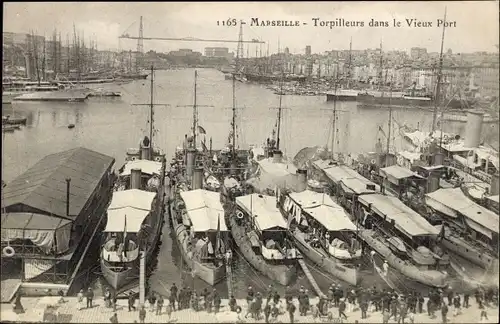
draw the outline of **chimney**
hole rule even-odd
[[[494,196],[499,194],[499,173],[495,173],[491,178],[490,193],[491,196]]]
[[[66,190],[67,188],[66,197],[66,216],[69,216],[70,214],[70,186],[71,180],[70,178],[66,178]]]
[[[305,169],[297,169],[297,180],[298,178],[297,192],[301,192],[306,190],[307,188],[307,170]]]
[[[395,155],[388,153],[385,156],[385,167],[389,167],[396,164],[397,160],[395,156]]]
[[[186,177],[189,179],[191,179],[195,165],[196,151],[194,148],[189,148],[187,149],[186,168]]]
[[[481,112],[471,111],[467,111],[467,121],[465,135],[465,141],[464,146],[470,148],[474,148],[479,146],[481,138],[482,127],[484,114]]]
[[[146,146],[141,142],[140,149],[140,159],[145,160],[151,160],[151,149],[150,145]]]
[[[192,190],[201,189],[203,188],[203,173],[204,169],[200,167],[196,167],[193,172],[192,183]]]
[[[283,156],[281,151],[279,150],[275,150],[273,153],[273,163],[281,163],[282,161],[282,156]]]
[[[444,154],[442,153],[435,153],[433,157],[433,165],[436,166],[440,165],[444,165]]]
[[[436,172],[430,172],[428,177],[427,178],[427,189],[426,193],[431,193],[439,189],[439,182],[440,178],[438,173]]]
[[[141,180],[142,170],[138,168],[133,168],[132,170],[131,168],[130,181],[130,189],[141,189]]]

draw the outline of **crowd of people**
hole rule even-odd
[[[378,312],[382,314],[383,323],[388,323],[392,319],[398,323],[414,323],[416,314],[426,314],[429,318],[433,319],[439,316],[442,323],[448,323],[452,317],[459,315],[463,310],[471,306],[469,300],[472,295],[475,299],[475,303],[479,309],[479,320],[488,320],[487,313],[488,307],[498,307],[498,289],[478,289],[472,293],[456,294],[451,286],[444,289],[432,289],[429,293],[427,300],[421,293],[410,292],[406,294],[399,293],[393,290],[370,288],[345,289],[338,285],[332,284],[328,290],[328,294],[315,303],[311,302],[309,291],[302,286],[297,294],[293,294],[290,290],[286,290],[285,295],[281,297],[277,289],[270,285],[266,293],[255,291],[252,287],[248,287],[246,299],[246,305],[240,305],[234,296],[230,296],[228,307],[229,311],[235,312],[239,322],[264,319],[266,323],[275,322],[279,315],[288,314],[289,322],[294,323],[296,316],[298,303],[298,316],[306,316],[311,315],[315,319],[331,322],[335,319],[347,320],[351,313],[356,309],[361,310],[361,319],[367,319],[369,313]],[[221,297],[215,289],[211,291],[205,288],[199,293],[186,286],[179,289],[175,283],[171,286],[169,296],[165,297],[155,292],[150,293],[147,299],[151,313],[158,315],[167,314],[170,320],[172,312],[187,309],[197,312],[219,313],[221,309]],[[109,320],[113,323],[119,323],[116,314],[116,299],[107,291],[105,295],[106,307],[114,307],[115,313]],[[128,300],[128,311],[136,311],[136,298],[132,293]],[[142,324],[145,320],[147,307],[142,305],[139,310],[139,319]],[[91,301],[86,304],[91,307]]]

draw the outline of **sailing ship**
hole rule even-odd
[[[361,245],[356,238],[357,229],[342,207],[335,203],[327,193],[319,193],[309,190],[298,192],[284,192],[279,196],[280,208],[290,228],[295,244],[301,253],[328,273],[356,287],[361,282],[360,269],[362,254]],[[306,188],[306,174],[303,178],[303,188]]]
[[[165,154],[158,148],[154,146],[154,117],[153,110],[155,105],[153,99],[154,78],[151,77],[151,100],[150,105],[149,137],[145,136],[139,145],[139,149],[131,149],[127,151],[126,162],[120,170],[111,202],[107,212],[107,222],[105,230],[106,235],[101,250],[100,262],[102,274],[110,286],[117,290],[132,282],[137,280],[140,274],[140,259],[145,258],[146,270],[153,260],[153,253],[161,235],[164,213],[165,181]],[[151,76],[155,70],[151,66]]]
[[[483,284],[492,284],[498,286],[499,261],[498,257],[499,253],[498,247],[499,239],[499,215],[475,203],[466,197],[460,188],[450,188],[442,189],[425,194],[425,203],[430,208],[432,213],[437,214],[441,220],[441,243],[452,255],[452,265],[457,272]]]
[[[289,236],[287,225],[282,216],[277,204],[276,197],[254,193],[252,194],[236,197],[229,219],[232,236],[241,253],[250,264],[262,274],[284,286],[289,285],[296,275],[297,269],[297,259],[301,257]]]

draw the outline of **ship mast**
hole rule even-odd
[[[277,134],[276,149],[279,150],[280,144],[280,137],[281,121],[282,105],[283,85],[283,79],[284,75],[283,70],[283,66],[284,65],[280,64],[281,70],[280,86],[279,101],[278,113],[277,128]],[[278,52],[279,50],[279,42],[278,44]]]
[[[155,67],[151,66],[151,73],[150,92],[150,100],[151,98],[150,105],[150,145],[151,151],[153,148],[153,136],[154,132],[153,128],[154,120],[154,102],[153,104],[154,96],[154,68]]]
[[[382,41],[381,39],[380,46],[380,71],[378,81],[378,90],[380,91],[381,84],[383,72],[383,52],[382,45]]]
[[[332,148],[332,160],[334,156],[335,139],[336,131],[336,117],[337,119],[336,112],[337,114],[336,107],[337,92],[338,78],[338,63],[337,65],[336,72],[336,76],[334,82],[334,93],[333,112],[332,131],[331,150]]]
[[[350,88],[350,84],[352,73],[352,38],[351,36],[350,41],[349,55],[348,68],[348,73],[347,86],[348,90]]]
[[[197,121],[197,72],[195,69],[194,86],[194,94],[193,113],[193,146],[195,150],[196,148],[196,141]]]
[[[439,68],[437,78],[436,91],[434,97],[434,109],[433,114],[432,127],[431,132],[434,132],[436,130],[436,126],[438,107],[438,103],[440,95],[441,85],[442,74],[443,60],[443,51],[444,41],[445,29],[447,9],[445,6],[444,18],[443,21],[444,21],[443,26],[441,44],[439,62]]]
[[[390,141],[391,135],[392,117],[392,107],[391,103],[392,95],[392,75],[391,77],[390,89],[389,106],[389,112],[388,125],[387,144],[386,166],[387,168],[387,155],[389,154],[390,150]]]

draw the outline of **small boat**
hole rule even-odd
[[[89,94],[87,89],[66,89],[64,90],[51,91],[43,92],[39,92],[27,93],[14,98],[13,101],[50,101],[73,102],[83,102],[88,98]]]
[[[108,91],[101,89],[97,89],[94,91],[90,92],[89,97],[120,97],[123,95],[119,92],[113,91]]]
[[[358,285],[362,279],[360,275],[360,266],[362,262],[361,244],[356,239],[356,227],[350,219],[342,207],[337,204],[326,194],[306,190],[301,192],[287,193],[282,194],[280,198],[280,207],[290,226],[295,243],[301,253],[327,272],[336,277],[354,286]]]
[[[17,129],[20,129],[20,126],[18,125],[2,125],[2,132],[12,132]]]
[[[26,117],[16,117],[6,116],[2,116],[2,124],[5,125],[26,125],[27,119]]]
[[[236,244],[247,261],[262,274],[284,286],[289,285],[296,276],[297,272],[297,259],[302,257],[293,244],[293,240],[288,233],[287,225],[276,205],[276,197],[263,195],[254,193],[249,195],[236,197],[232,210],[234,211],[229,215],[231,233]]]
[[[68,129],[73,129],[75,126],[75,124],[70,124],[66,127],[68,127]]]
[[[175,236],[180,248],[183,259],[190,268],[193,274],[212,286],[223,280],[226,275],[226,269],[225,260],[227,248],[225,243],[228,239],[228,230],[225,221],[223,205],[220,202],[220,195],[216,192],[201,189],[187,190],[182,190],[182,184],[176,188],[173,188],[172,194],[177,198],[170,204],[170,211],[172,224]],[[197,179],[202,179],[200,175]]]

